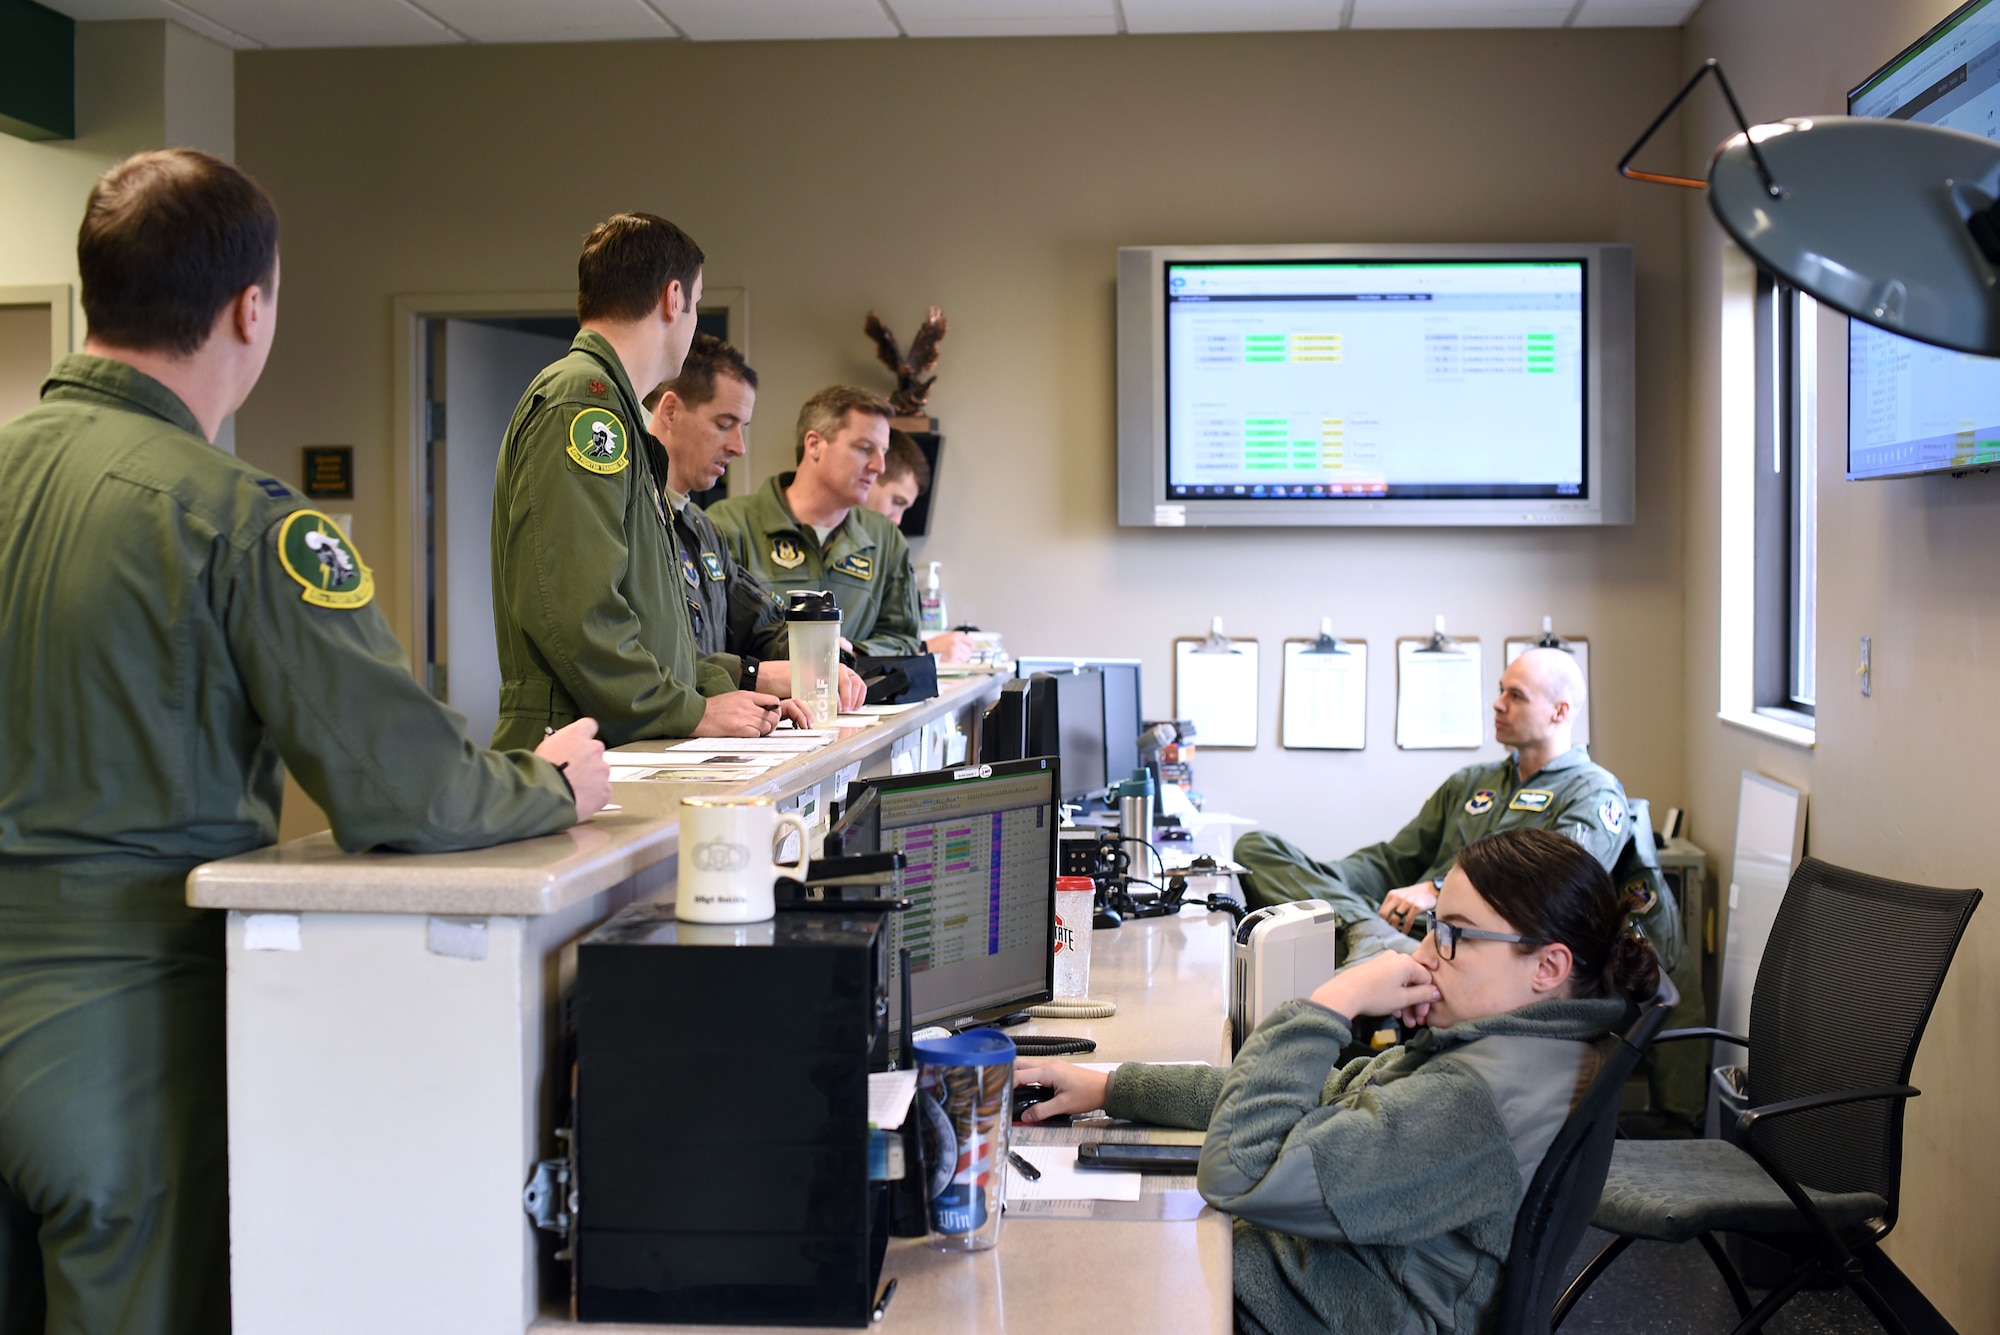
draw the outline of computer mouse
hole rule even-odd
[[[1036,1084],[1019,1084],[1014,1087],[1013,1096],[1012,1116],[1014,1121],[1020,1121],[1023,1113],[1028,1107],[1055,1097],[1057,1090],[1051,1086]],[[1066,1117],[1050,1119],[1051,1124],[1060,1124],[1068,1121]]]

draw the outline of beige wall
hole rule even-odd
[[[1809,752],[1718,722],[1717,340],[1721,234],[1700,199],[1687,199],[1690,306],[1686,571],[1687,788],[1694,837],[1728,861],[1740,771],[1750,768],[1809,790],[1807,851],[1842,865],[1921,883],[1996,888],[1996,853],[1978,803],[2000,734],[1989,708],[2000,680],[1989,642],[1999,638],[2000,476],[1845,482],[1845,321],[1827,316],[1821,331],[1818,741]],[[1960,1331],[2000,1330],[2000,1155],[1993,1146],[2000,1081],[1992,1056],[2000,1019],[2000,914],[1990,902],[1973,921],[1927,1036],[1913,1080],[1925,1092],[1909,1111],[1903,1219],[1888,1249]],[[1684,32],[1683,65],[1721,58],[1752,122],[1844,110],[1846,91],[1954,8],[1952,0],[1709,0]],[[1726,112],[1705,97],[1685,136],[1691,167],[1724,137]],[[1860,636],[1873,636],[1873,696],[1862,699],[1854,675]]]
[[[1169,640],[1204,629],[1211,614],[1266,643],[1262,749],[1202,755],[1197,773],[1214,806],[1261,817],[1326,855],[1393,832],[1467,752],[1399,753],[1393,746],[1392,638],[1427,630],[1435,613],[1498,656],[1502,637],[1538,629],[1543,613],[1594,641],[1597,751],[1640,793],[1671,804],[1681,799],[1682,214],[1611,172],[1622,147],[1672,90],[1681,61],[1674,31],[1371,33],[1131,39],[583,46],[243,53],[238,62],[240,160],[277,196],[285,225],[284,325],[264,383],[241,415],[241,452],[288,479],[309,442],[357,446],[357,534],[392,605],[401,597],[392,443],[392,299],[397,293],[567,289],[586,228],[621,207],[658,211],[688,226],[709,252],[708,283],[748,288],[761,395],[752,459],[758,478],[790,463],[792,414],[806,393],[835,378],[882,384],[859,325],[871,306],[906,336],[932,301],[953,321],[933,405],[948,435],[937,535],[919,544],[919,560],[942,559],[953,615],[1004,631],[1015,652],[1143,655],[1149,715],[1170,708]],[[1120,531],[1114,524],[1113,276],[1116,246],[1161,242],[1565,240],[1631,241],[1639,267],[1639,523],[1605,531]],[[1277,640],[1315,630],[1322,615],[1377,647],[1365,753],[1285,753],[1275,746]]]

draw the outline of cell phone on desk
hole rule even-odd
[[[1124,1171],[1161,1174],[1191,1174],[1197,1171],[1201,1149],[1200,1145],[1172,1145],[1093,1142],[1078,1146],[1076,1165],[1079,1170]]]

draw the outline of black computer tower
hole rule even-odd
[[[575,1001],[577,1052],[574,1289],[577,1318],[584,1321],[864,1327],[869,1321],[886,1235],[886,1194],[869,1179],[867,1083],[871,1052],[883,1048],[887,1010],[886,934],[880,913],[781,912],[769,923],[720,928],[676,922],[671,905],[631,905],[584,939],[578,949]]]

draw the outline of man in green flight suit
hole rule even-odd
[[[1650,851],[1633,848],[1630,808],[1619,780],[1572,741],[1576,714],[1586,687],[1573,656],[1558,648],[1535,648],[1525,652],[1504,670],[1493,709],[1495,738],[1514,754],[1460,769],[1435,791],[1412,821],[1390,839],[1331,862],[1316,861],[1294,845],[1265,831],[1250,831],[1236,842],[1232,857],[1248,870],[1244,897],[1253,906],[1317,898],[1333,906],[1342,928],[1338,957],[1344,965],[1386,948],[1414,951],[1423,913],[1436,905],[1437,887],[1464,845],[1497,830],[1526,826],[1555,829],[1590,851],[1615,877],[1622,890],[1639,884],[1647,901],[1636,916],[1683,995],[1673,1025],[1703,1025],[1701,993],[1692,960],[1682,948],[1677,907]],[[1693,1045],[1670,1045],[1651,1057],[1655,1103],[1679,1124],[1690,1123],[1702,1113],[1702,1071],[1674,1049]]]
[[[843,637],[857,653],[881,658],[925,653],[918,627],[917,597],[907,542],[895,524],[862,506],[885,465],[892,408],[877,395],[845,385],[820,390],[801,408],[796,427],[797,471],[778,474],[752,495],[723,499],[708,512],[736,559],[768,587],[781,594],[797,589],[831,590],[843,614]]]
[[[38,407],[0,429],[0,1331],[7,1335],[216,1335],[229,1329],[223,914],[187,908],[183,881],[193,867],[273,842],[286,767],[326,812],[341,847],[448,851],[554,832],[595,811],[610,796],[609,774],[587,718],[527,750],[496,754],[468,741],[463,720],[423,692],[374,601],[375,576],[347,536],[288,487],[209,444],[259,379],[276,327],[278,218],[267,196],[236,168],[205,154],[179,149],[128,158],[92,188],[77,245],[88,340],[51,370]]]
[[[754,412],[757,376],[737,348],[710,335],[697,332],[679,375],[646,397],[649,433],[663,446],[668,462],[666,500],[680,549],[681,570],[688,588],[698,654],[728,672],[737,685],[788,698],[791,694],[789,644],[781,601],[735,560],[713,522],[690,495],[716,486],[731,461],[746,454],[745,430]],[[864,704],[867,687],[853,670],[843,665],[839,673],[839,704],[845,710]]]
[[[695,332],[704,254],[688,235],[663,217],[617,214],[592,230],[579,257],[578,333],[568,354],[534,378],[519,402],[502,443],[494,492],[491,553],[496,638],[502,678],[495,746],[523,746],[580,716],[595,716],[608,746],[651,738],[760,736],[787,715],[804,724],[803,707],[763,692],[743,689],[723,666],[699,660],[681,556],[664,500],[668,464],[663,447],[642,430],[641,395],[678,374]]]

